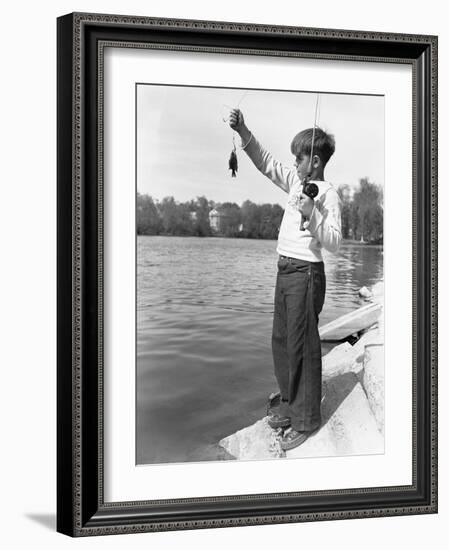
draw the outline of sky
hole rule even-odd
[[[280,161],[292,167],[294,158],[290,151],[291,140],[301,129],[313,127],[317,93],[290,91],[245,90],[230,88],[191,87],[137,84],[137,129],[137,191],[159,200],[166,196],[173,196],[180,203],[202,195],[217,202],[235,202],[239,204],[248,199],[256,203],[277,203],[285,206],[286,194],[256,170],[244,151],[239,149],[240,139],[223,119],[227,118],[230,107],[238,106],[243,113],[246,124],[256,138]],[[335,136],[337,150],[325,168],[325,179],[335,185],[346,184],[356,186],[360,178],[367,177],[376,184],[384,186],[384,97],[378,96],[320,93],[317,125]],[[232,177],[227,165],[233,145],[233,134],[236,140],[239,167],[236,179]]]

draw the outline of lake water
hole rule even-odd
[[[216,238],[141,236],[137,242],[137,464],[214,460],[227,458],[216,444],[220,439],[256,421],[265,415],[267,396],[277,388],[272,366],[271,349],[271,330],[277,258],[275,241]],[[338,255],[325,254],[327,287],[325,304],[320,319],[320,326],[364,304],[357,292],[362,285],[369,287],[383,279],[383,247],[343,244]]]

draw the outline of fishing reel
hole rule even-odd
[[[319,194],[319,190],[318,185],[314,183],[309,181],[309,180],[311,176],[309,174],[305,179],[303,184],[302,191],[303,194],[314,200],[317,195]],[[300,230],[304,232],[304,224],[305,220],[303,215],[301,219]]]
[[[302,190],[303,194],[304,194],[313,200],[318,195],[319,191],[317,184],[310,182],[306,179]]]

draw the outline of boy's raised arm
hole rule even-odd
[[[262,173],[283,190],[288,193],[291,186],[297,178],[296,171],[292,168],[288,168],[284,166],[278,161],[267,151],[262,146],[247,127],[244,121],[243,114],[239,109],[233,109],[230,114],[229,121],[230,126],[239,134],[242,142],[242,147],[248,155],[258,170]]]

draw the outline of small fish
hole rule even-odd
[[[237,156],[234,148],[231,152],[229,160],[229,169],[232,170],[232,177],[236,177],[236,174],[238,170],[238,165]]]

